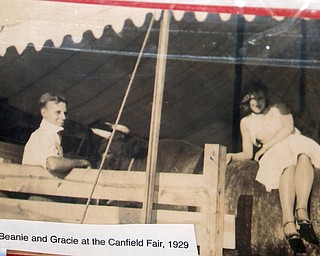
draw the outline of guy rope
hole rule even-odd
[[[88,209],[89,205],[96,187],[103,167],[112,142],[118,125],[124,108],[131,89],[134,78],[139,65],[148,39],[151,31],[151,29],[154,23],[155,17],[156,16],[154,13],[151,20],[144,40],[140,51],[137,60],[131,77],[125,94],[121,105],[114,125],[111,135],[105,150],[103,154],[101,163],[100,164],[97,175],[94,182],[90,195],[87,200],[81,223],[85,223],[84,222]]]

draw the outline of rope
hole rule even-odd
[[[83,223],[86,216],[88,210],[89,204],[92,198],[94,192],[104,164],[111,144],[117,129],[117,125],[118,125],[127,99],[137,70],[141,60],[143,52],[150,34],[151,29],[153,25],[155,18],[155,14],[154,14],[150,23],[144,40],[136,63],[131,77],[124,97],[113,129],[109,140],[105,151],[102,158],[94,184],[89,197],[87,200],[86,205],[83,216],[81,220],[81,224]]]

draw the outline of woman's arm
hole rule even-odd
[[[283,104],[280,104],[277,106],[280,113],[280,120],[281,126],[279,130],[276,133],[269,141],[265,142],[260,150],[256,152],[254,160],[259,162],[260,157],[269,149],[274,145],[279,142],[286,138],[293,132],[294,128],[294,123],[292,115],[290,111],[287,106]]]
[[[240,123],[240,128],[242,139],[242,151],[237,153],[228,153],[227,156],[227,163],[228,163],[232,160],[247,160],[252,159],[253,155],[253,144],[250,136],[249,131],[243,119],[242,119]]]

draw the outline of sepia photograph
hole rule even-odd
[[[320,126],[320,5],[303,0],[290,9],[284,4],[272,8],[222,4],[218,6],[195,4],[184,5],[174,0],[172,5],[155,1],[134,2],[130,1],[70,1],[0,0],[0,219],[82,224],[193,224],[199,256],[260,256],[319,255],[320,219]],[[34,255],[26,250],[25,254],[10,249],[18,255]]]

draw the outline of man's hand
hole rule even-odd
[[[91,166],[90,162],[84,159],[82,159],[81,162],[80,168],[85,168],[90,169],[91,167]]]

